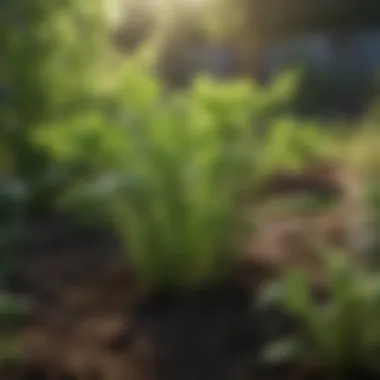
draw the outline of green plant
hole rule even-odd
[[[40,0],[32,1],[16,0],[3,2],[0,20],[0,41],[4,56],[0,64],[0,132],[2,163],[2,173],[25,182],[28,193],[28,200],[25,211],[39,211],[43,209],[50,209],[58,184],[50,181],[52,176],[46,176],[47,171],[55,171],[48,159],[31,140],[35,127],[44,122],[63,118],[80,108],[85,108],[93,96],[92,92],[103,61],[106,34],[102,20],[100,0],[80,2],[56,0],[47,3]]]
[[[232,258],[223,251],[234,251],[232,247],[239,239],[243,205],[238,203],[239,193],[251,188],[257,178],[255,174],[267,170],[263,158],[275,143],[274,132],[262,138],[256,134],[256,122],[263,116],[269,123],[272,110],[292,93],[294,75],[284,75],[266,92],[244,80],[218,83],[210,78],[200,76],[189,90],[181,93],[167,93],[158,80],[147,72],[145,66],[133,61],[127,63],[123,71],[113,77],[105,97],[108,105],[88,107],[58,122],[43,124],[34,135],[34,142],[49,153],[57,165],[84,169],[82,178],[73,182],[64,198],[66,205],[70,203],[87,214],[102,219],[106,216],[114,220],[126,242],[130,256],[137,271],[146,282],[172,286],[192,285],[222,273]],[[295,127],[289,124],[292,137],[283,143],[294,146],[297,141]],[[291,148],[283,149],[277,144],[274,149],[286,155],[291,153]],[[283,161],[284,155],[275,156]],[[309,145],[315,140],[308,138]],[[306,137],[306,131],[300,134]]]
[[[361,368],[380,371],[377,359],[380,348],[380,283],[377,275],[367,273],[350,260],[347,255],[332,253],[325,257],[327,280],[330,294],[328,300],[324,302],[318,302],[312,295],[310,282],[305,273],[293,270],[286,273],[284,277],[276,286],[268,287],[264,292],[263,301],[280,302],[290,314],[297,318],[300,323],[300,333],[294,337],[269,345],[265,357],[271,360],[291,360],[301,361],[311,359],[328,370],[338,374],[350,368]]]
[[[130,201],[125,203],[118,220],[124,225],[131,252],[137,265],[146,278],[162,283],[191,285],[213,277],[229,267],[231,261],[224,254],[232,249],[230,239],[240,232],[239,212],[233,196],[244,185],[253,168],[253,160],[250,151],[253,147],[249,124],[253,94],[249,86],[243,84],[221,85],[204,79],[197,82],[188,96],[173,97],[169,102],[156,108],[149,119],[130,137],[133,149],[129,158],[130,164],[129,171],[137,181],[129,193]]]
[[[261,102],[261,96],[248,82],[218,83],[204,77],[197,80],[191,90],[185,93],[164,94],[158,81],[130,64],[126,70],[125,80],[120,81],[124,87],[116,101],[119,105],[112,116],[96,110],[82,112],[63,123],[43,126],[34,136],[38,145],[46,148],[55,159],[68,165],[81,163],[90,168],[89,175],[75,185],[75,195],[82,199],[104,200],[109,214],[116,221],[116,225],[125,239],[131,259],[138,273],[144,281],[165,286],[189,286],[218,275],[228,268],[231,258],[225,251],[231,251],[232,241],[239,238],[242,217],[236,199],[236,193],[249,183],[259,161],[255,160],[256,143],[251,124],[254,113],[268,104]]]

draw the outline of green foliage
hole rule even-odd
[[[86,214],[88,219],[114,220],[119,231],[126,241],[130,256],[140,276],[146,281],[166,285],[185,286],[194,284],[219,274],[228,266],[232,257],[225,254],[239,238],[245,222],[242,218],[240,206],[237,202],[239,192],[252,188],[252,184],[280,162],[288,166],[295,161],[299,163],[311,155],[317,155],[321,140],[312,125],[297,133],[297,121],[289,120],[281,124],[271,121],[276,117],[275,108],[294,92],[295,77],[292,72],[285,74],[267,90],[263,91],[246,81],[218,82],[201,75],[186,92],[168,94],[158,80],[149,74],[138,61],[130,61],[110,82],[108,91],[102,101],[57,122],[42,124],[34,134],[33,141],[51,155],[56,165],[70,168],[77,174],[62,201],[63,206],[71,205]],[[264,120],[268,124],[266,136],[257,136],[255,124]]]
[[[96,77],[104,50],[105,35],[101,17],[101,9],[99,0],[75,2],[71,0],[35,1],[16,0],[4,2],[0,17],[0,41],[3,57],[0,64],[0,153],[2,160],[1,173],[25,182],[25,188],[29,195],[29,205],[38,202],[37,208],[45,204],[50,208],[50,193],[54,184],[47,183],[49,176],[45,175],[50,168],[48,160],[29,139],[35,127],[46,120],[59,119],[79,108],[84,108],[91,98]]]
[[[126,88],[120,98],[124,111],[119,119],[109,117],[97,111],[80,114],[63,125],[43,126],[36,135],[37,143],[47,148],[58,161],[67,163],[84,162],[100,180],[88,184],[84,181],[77,186],[81,194],[106,199],[110,212],[126,241],[130,256],[139,274],[146,282],[172,286],[189,286],[216,276],[227,268],[230,260],[224,252],[240,231],[239,215],[233,196],[246,182],[254,168],[253,151],[254,144],[252,129],[249,124],[256,94],[248,83],[219,84],[207,78],[200,78],[188,93],[164,96],[158,83],[153,79],[137,70],[132,73],[130,65],[126,82]]]
[[[144,283],[166,287],[188,287],[219,276],[231,267],[235,245],[244,235],[246,222],[236,196],[271,171],[298,166],[323,154],[330,136],[315,125],[287,117],[277,118],[282,103],[295,93],[295,82],[292,74],[281,76],[269,90],[263,91],[244,81],[219,83],[201,76],[188,92],[168,94],[157,80],[146,73],[138,61],[127,64],[122,74],[113,73],[105,46],[105,35],[98,1],[49,0],[14,0],[5,2],[0,13],[0,41],[5,59],[0,62],[0,148],[1,180],[0,207],[4,215],[0,227],[0,251],[9,252],[9,261],[1,267],[0,277],[5,275],[10,266],[13,243],[21,240],[18,229],[28,206],[37,200],[48,203],[60,195],[64,208],[69,204],[89,219],[112,220],[123,239],[136,272]],[[316,303],[310,294],[308,280],[299,273],[287,273],[281,287],[282,299],[289,311],[303,322],[304,336],[279,348],[282,355],[295,347],[333,367],[340,368],[346,364],[376,366],[380,335],[378,298],[380,289],[377,279],[362,272],[347,262],[340,262],[327,259],[332,289],[331,300],[326,304]],[[10,298],[0,298],[0,331],[6,329],[21,309]],[[149,46],[140,55],[146,62],[157,54],[161,34],[156,49]],[[262,127],[264,134],[253,133]],[[308,200],[305,210],[312,207]]]
[[[340,253],[332,253],[325,257],[328,284],[330,293],[328,301],[319,302],[312,296],[310,282],[306,275],[297,271],[289,271],[278,284],[267,289],[263,295],[263,301],[280,302],[295,317],[300,321],[302,329],[300,336],[281,342],[276,342],[266,351],[266,359],[275,360],[303,360],[312,358],[329,370],[340,372],[348,368],[367,368],[378,371],[380,370],[378,363],[376,359],[380,348],[380,284],[376,275],[369,274],[363,271],[346,256]]]
[[[41,1],[10,0],[2,2],[0,17],[0,44],[2,48],[2,58],[0,62],[0,250],[0,286],[18,259],[16,252],[24,237],[25,217],[31,208],[50,207],[57,183],[61,186],[72,175],[66,168],[62,168],[49,160],[39,147],[34,145],[32,138],[36,127],[48,120],[63,120],[73,113],[85,108],[94,96],[95,80],[103,60],[98,58],[102,55],[106,35],[103,30],[99,0],[81,1],[63,0]],[[28,308],[24,301],[0,291],[0,360],[19,354],[20,347],[15,340],[11,330],[13,324]]]
[[[320,158],[323,154],[323,149],[328,138],[328,134],[322,134],[318,125],[310,122],[300,122],[292,118],[283,117],[273,122],[268,129],[269,131],[266,144],[262,156],[262,169],[264,173],[274,170],[280,170],[290,168],[296,168],[311,162],[316,159]]]

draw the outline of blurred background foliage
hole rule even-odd
[[[310,79],[299,83],[291,72],[277,76],[282,66],[315,57],[314,52],[325,51],[325,41],[318,38],[310,51],[310,39],[285,42],[285,37],[297,37],[310,33],[326,33],[336,41],[357,29],[374,29],[379,18],[379,6],[376,2],[283,0],[231,1],[203,3],[158,2],[153,5],[141,0],[129,3],[124,17],[107,16],[106,5],[99,0],[8,0],[1,5],[0,42],[4,59],[0,60],[0,214],[0,246],[3,263],[11,264],[13,251],[20,243],[26,222],[58,211],[70,213],[87,223],[113,224],[129,250],[130,258],[142,279],[147,283],[183,287],[223,274],[231,257],[222,250],[241,235],[229,227],[244,227],[246,220],[236,220],[238,192],[253,189],[269,174],[285,168],[297,168],[322,158],[338,158],[370,179],[368,202],[373,209],[373,228],[378,228],[380,219],[379,184],[376,178],[380,166],[378,116],[375,108],[373,114],[359,121],[327,117],[342,115],[334,110],[335,103],[350,108],[356,107],[351,98],[341,101],[339,96],[349,93],[349,86],[366,98],[375,64],[380,62],[377,55],[366,56],[378,40],[365,34],[350,44],[332,65],[328,54],[308,74]],[[369,60],[348,65],[354,55]],[[194,74],[205,74],[191,85]],[[350,68],[339,76],[342,64]],[[115,51],[110,38],[120,50]]]
[[[1,41],[3,58],[0,65],[0,85],[1,89],[0,112],[0,126],[2,165],[2,180],[14,176],[27,182],[29,196],[34,198],[30,205],[34,204],[40,207],[49,203],[47,196],[42,189],[42,184],[49,182],[52,171],[46,158],[30,141],[30,134],[37,125],[50,119],[63,118],[77,109],[85,106],[93,96],[93,88],[99,67],[102,63],[104,51],[101,45],[106,42],[106,36],[102,28],[102,13],[95,1],[74,2],[57,0],[49,3],[41,1],[31,2],[25,1],[5,2],[1,10]]]

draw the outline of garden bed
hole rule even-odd
[[[187,295],[147,294],[137,286],[121,255],[121,250],[112,238],[98,232],[74,232],[61,223],[48,222],[33,230],[34,242],[28,243],[16,269],[6,285],[15,293],[28,295],[34,300],[33,311],[17,327],[24,353],[21,359],[4,367],[1,380],[30,380],[54,379],[65,380],[138,380],[142,379],[185,380],[304,379],[327,378],[314,372],[290,366],[271,366],[259,360],[262,349],[268,341],[290,331],[294,325],[279,311],[265,311],[255,308],[253,293],[241,275],[222,284],[211,285]]]

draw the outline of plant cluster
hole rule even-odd
[[[325,369],[327,373],[337,375],[359,369],[379,373],[380,369],[377,358],[380,347],[380,328],[379,324],[380,308],[379,300],[380,294],[379,280],[377,275],[366,272],[342,252],[330,252],[322,254],[327,272],[328,294],[323,300],[319,300],[313,293],[310,281],[304,273],[294,270],[288,271],[280,281],[269,286],[262,293],[264,305],[272,302],[282,305],[288,313],[301,323],[299,331],[288,338],[269,344],[264,352],[264,360],[275,361],[284,361],[311,362]]]
[[[76,215],[112,223],[124,241],[128,257],[140,280],[148,285],[173,289],[188,288],[221,276],[230,270],[239,243],[252,228],[243,211],[247,205],[238,196],[243,192],[250,192],[270,172],[300,166],[326,153],[326,146],[338,145],[330,132],[310,122],[300,121],[285,115],[281,106],[294,92],[293,75],[285,75],[265,91],[246,81],[219,82],[201,75],[187,91],[171,93],[138,62],[130,61],[119,71],[112,72],[110,61],[94,59],[103,53],[102,37],[97,37],[83,9],[76,12],[66,7],[70,2],[24,2],[20,0],[9,3],[5,13],[9,22],[0,36],[13,35],[6,43],[8,60],[0,65],[0,145],[2,180],[6,181],[0,199],[1,206],[10,216],[23,215],[28,207],[47,202],[48,208],[59,203],[62,207],[75,209]],[[347,363],[376,367],[374,358],[379,348],[378,305],[379,286],[376,279],[347,262],[335,262],[335,255],[327,259],[331,283],[331,299],[324,305],[316,304],[308,291],[308,280],[296,272],[285,275],[280,296],[288,309],[302,322],[304,340],[297,340],[297,346],[327,365],[340,369]],[[26,17],[28,30],[34,30],[27,42],[23,40],[25,30],[14,20]],[[9,218],[4,218],[4,225],[9,225]]]

